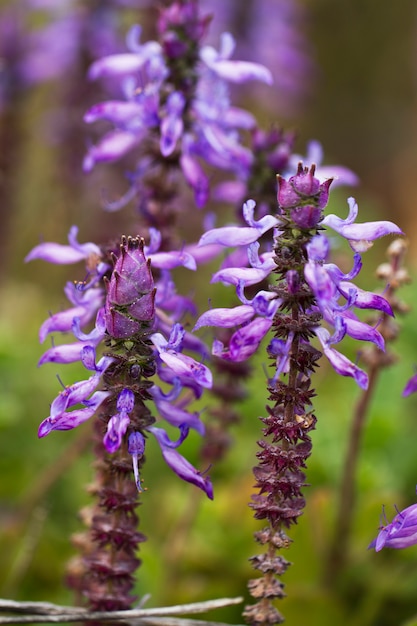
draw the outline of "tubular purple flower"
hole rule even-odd
[[[210,499],[213,499],[213,490],[211,482],[209,478],[202,475],[202,473],[197,470],[181,455],[172,447],[172,443],[167,445],[167,435],[162,429],[150,427],[149,429],[154,434],[159,444],[165,461],[170,468],[182,479],[193,484],[203,490]]]
[[[371,543],[368,548],[374,548],[377,552],[381,550],[385,547],[400,549],[410,547],[417,544],[417,504],[413,504],[402,511],[397,510],[397,514],[391,522],[381,526],[377,537]],[[386,522],[385,512],[383,512],[384,517]]]
[[[72,329],[74,319],[78,319],[80,327],[87,324],[93,317],[102,304],[103,298],[103,294],[101,289],[92,289],[82,292],[76,289],[72,282],[70,284],[73,288],[73,294],[79,297],[79,303],[74,307],[57,313],[52,315],[41,325],[39,332],[39,340],[41,343],[46,339],[47,335],[53,332],[67,332]]]
[[[208,310],[199,317],[193,329],[193,331],[205,326],[216,326],[226,328],[230,328],[244,323],[252,319],[255,314],[254,309],[249,305],[242,305],[230,309],[228,308],[220,308]]]
[[[278,219],[271,215],[267,215],[263,217],[258,221],[254,220],[254,214],[255,202],[252,200],[248,200],[243,207],[244,220],[248,223],[249,227],[242,227],[232,226],[219,228],[207,231],[200,239],[199,245],[218,244],[229,247],[248,245],[255,242],[265,233],[270,230],[279,223]]]
[[[389,234],[403,234],[400,228],[392,222],[388,221],[380,221],[360,223],[355,223],[358,212],[358,206],[354,198],[348,198],[349,212],[348,217],[344,220],[333,214],[327,215],[321,222],[320,226],[328,226],[348,240],[353,250],[357,252],[364,252],[372,246],[374,240]]]
[[[70,412],[63,411],[53,417],[50,416],[41,423],[38,430],[38,436],[41,438],[47,435],[53,430],[70,430],[75,428],[89,419],[93,416],[98,408],[111,394],[111,392],[105,391],[97,391],[89,399],[82,402],[87,405],[86,408],[74,410]]]
[[[307,146],[307,153],[305,157],[296,153],[289,155],[288,174],[297,168],[299,161],[303,162],[305,166],[310,167],[315,164],[315,175],[322,183],[328,179],[332,179],[332,188],[342,185],[355,186],[359,183],[359,178],[353,171],[343,166],[336,165],[328,166],[321,165],[323,160],[323,149],[321,143],[315,140],[311,140]]]
[[[184,425],[193,429],[201,435],[204,436],[205,432],[205,427],[197,412],[190,413],[184,408],[175,403],[171,400],[158,399],[154,397],[154,402],[160,416],[167,422],[173,426],[178,427]]]
[[[201,49],[200,54],[200,58],[207,66],[212,71],[221,78],[230,81],[240,83],[253,79],[258,80],[267,84],[271,85],[273,81],[271,72],[266,67],[256,63],[240,61],[230,61],[229,59],[233,52],[235,47],[235,43],[234,39],[230,33],[225,33],[221,34],[220,49],[219,53],[212,46],[206,46]]]
[[[196,204],[198,208],[204,207],[209,197],[209,179],[197,159],[191,153],[186,151],[181,154],[180,159],[180,164],[182,172],[187,183],[194,190]]]
[[[108,101],[102,102],[92,106],[84,115],[84,122],[89,123],[93,123],[100,120],[110,121],[116,124],[129,124],[129,122],[134,121],[136,117],[142,113],[142,107],[137,102],[129,101],[124,101],[112,100]]]
[[[367,389],[368,383],[368,377],[366,373],[353,363],[345,356],[331,347],[331,340],[330,333],[324,328],[316,327],[315,333],[319,339],[323,349],[323,351],[336,373],[342,376],[352,377],[362,389]]]
[[[37,246],[26,256],[25,261],[28,262],[36,259],[40,259],[57,264],[70,264],[75,263],[94,255],[100,258],[101,254],[100,249],[93,243],[79,244],[77,240],[78,228],[72,225],[68,236],[69,246],[67,246],[51,242],[46,242]]]
[[[107,428],[107,431],[103,439],[103,444],[109,453],[113,453],[121,446],[122,439],[125,434],[130,423],[129,415],[132,411],[134,407],[134,393],[129,389],[124,388],[120,393],[117,400],[117,409],[118,413],[110,418]]]
[[[171,348],[166,339],[159,333],[154,333],[150,338],[159,353],[159,357],[172,371],[175,375],[181,377],[185,380],[188,378],[193,380],[203,387],[210,388],[212,385],[212,375],[208,367],[203,364],[196,361],[192,357],[182,354]]]
[[[270,329],[273,320],[259,317],[236,331],[232,336],[229,342],[228,349],[225,349],[223,343],[217,339],[213,343],[212,355],[236,362],[241,362],[247,359],[255,353],[258,348],[260,343]]]
[[[180,138],[183,132],[184,126],[182,115],[186,102],[184,97],[181,92],[176,91],[169,95],[166,105],[167,110],[165,116],[161,122],[161,135],[160,146],[161,154],[166,157],[173,153]]]
[[[134,134],[130,131],[116,130],[106,134],[100,142],[89,149],[83,163],[83,171],[87,173],[93,169],[96,163],[105,162],[113,162],[124,156],[142,140],[143,132]]]
[[[402,397],[406,397],[417,391],[417,374],[414,375],[414,376],[410,378],[405,387],[402,393]]]
[[[184,380],[191,379],[203,387],[210,388],[212,385],[212,374],[208,367],[203,364],[196,361],[191,357],[180,353],[186,333],[180,324],[176,323],[172,328],[168,342],[163,335],[159,333],[152,334],[150,338],[159,354],[159,358],[171,369],[174,374]]]
[[[136,431],[130,433],[128,440],[128,453],[132,456],[132,460],[134,472],[135,481],[138,491],[142,492],[143,490],[140,479],[138,464],[139,459],[143,457],[145,446],[145,440],[142,434]]]

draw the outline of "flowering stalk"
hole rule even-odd
[[[314,335],[319,339],[324,353],[338,374],[354,378],[360,387],[366,388],[368,381],[367,374],[332,346],[346,335],[384,347],[383,337],[376,329],[361,321],[354,312],[354,308],[374,309],[392,315],[388,302],[380,296],[361,290],[350,281],[358,275],[362,265],[360,252],[366,250],[375,239],[387,234],[401,232],[392,222],[356,223],[357,206],[353,198],[349,199],[349,217],[343,220],[335,215],[324,216],[331,180],[321,183],[315,176],[315,167],[305,168],[300,164],[296,175],[288,179],[278,176],[278,210],[274,215],[265,214],[257,221],[254,216],[255,202],[247,201],[242,210],[247,227],[228,226],[206,232],[200,240],[200,245],[240,246],[247,254],[247,262],[237,267],[225,267],[214,275],[213,280],[233,285],[242,304],[231,309],[212,309],[200,316],[195,328],[208,325],[235,330],[227,346],[216,340],[213,345],[213,354],[233,362],[243,362],[256,352],[262,339],[271,331],[273,335],[266,350],[273,361],[275,371],[268,383],[269,399],[268,416],[262,418],[264,439],[259,441],[258,464],[254,469],[258,493],[253,496],[252,506],[256,518],[266,520],[269,524],[255,535],[256,541],[266,548],[266,552],[250,559],[262,576],[249,582],[249,589],[257,604],[246,608],[244,616],[249,623],[258,625],[280,623],[284,619],[271,600],[284,597],[283,583],[275,578],[285,573],[289,562],[276,552],[288,546],[290,541],[285,532],[301,515],[305,502],[301,491],[305,483],[304,467],[311,450],[310,432],[315,426],[316,418],[310,405],[315,393],[311,386],[311,376],[322,353],[310,343]],[[346,274],[335,265],[327,261],[330,244],[323,231],[328,226],[348,240],[354,252],[353,269]],[[273,282],[269,290],[260,289],[250,300],[245,293],[245,288],[261,284],[272,278]],[[266,249],[260,254],[260,240]],[[331,328],[332,334],[323,325]]]
[[[86,369],[93,373],[89,378],[65,388],[52,403],[50,415],[39,426],[39,436],[44,437],[54,430],[70,430],[93,417],[95,421],[96,481],[92,491],[98,502],[86,518],[88,532],[76,541],[84,554],[68,577],[71,586],[88,599],[92,609],[113,611],[128,608],[132,601],[133,574],[140,563],[136,557],[137,546],[145,538],[137,530],[138,493],[143,492],[140,471],[143,464],[146,439],[150,432],[158,440],[165,461],[178,476],[202,489],[208,497],[213,498],[211,480],[195,469],[177,450],[192,428],[204,435],[204,426],[197,413],[188,412],[188,404],[212,383],[211,373],[206,366],[182,352],[183,348],[205,354],[204,344],[184,331],[165,311],[171,307],[180,315],[187,303],[172,292],[167,296],[168,269],[177,265],[193,265],[193,259],[183,252],[145,254],[150,250],[140,238],[123,237],[119,249],[102,249],[91,243],[79,245],[74,228],[70,234],[68,247],[50,243],[39,244],[29,255],[28,260],[42,258],[53,262],[66,263],[86,259],[90,277],[89,283],[67,286],[67,293],[75,307],[50,317],[41,327],[41,338],[54,331],[72,331],[78,341],[72,344],[52,346],[39,361],[69,363],[80,359]],[[166,431],[156,423],[146,402],[153,402],[155,413],[179,431],[178,440],[172,440]],[[150,267],[151,259],[165,274],[155,283]],[[97,323],[91,332],[85,334],[81,328],[93,318],[95,313]],[[101,344],[104,349],[103,355],[97,362],[95,353]],[[163,391],[155,381],[157,376],[168,389]]]
[[[256,125],[253,116],[241,109],[231,106],[228,94],[228,83],[256,79],[270,84],[272,79],[269,70],[259,64],[231,60],[235,42],[229,33],[222,34],[220,51],[202,44],[211,18],[200,14],[197,0],[176,0],[160,10],[157,26],[158,39],[140,43],[141,26],[133,27],[126,38],[129,52],[104,57],[96,61],[90,68],[89,77],[94,80],[101,79],[112,80],[122,93],[119,98],[101,102],[88,109],[84,119],[88,124],[107,119],[114,128],[91,146],[84,160],[84,171],[91,171],[99,162],[115,162],[132,154],[134,158],[133,173],[128,174],[129,190],[118,202],[106,204],[109,210],[116,210],[136,196],[140,199],[139,210],[144,223],[161,231],[163,249],[177,244],[173,238],[178,215],[183,209],[182,191],[185,182],[192,190],[196,207],[203,207],[210,196],[210,177],[205,169],[206,165],[223,170],[237,172],[249,169],[252,159],[251,151],[241,143],[241,133]]]
[[[396,362],[396,357],[390,349],[382,352],[373,345],[361,351],[361,358],[367,369],[369,381],[367,389],[363,390],[355,408],[342,477],[338,510],[333,538],[328,555],[324,574],[326,584],[334,584],[343,570],[348,556],[348,550],[355,507],[355,476],[366,419],[372,399],[375,393],[378,380],[383,369],[392,365]],[[406,240],[398,239],[390,244],[387,251],[389,262],[378,266],[377,275],[387,286],[384,292],[384,297],[389,304],[393,313],[397,315],[405,314],[408,310],[408,306],[397,297],[397,290],[410,281],[407,270],[403,266],[404,258],[407,247]],[[377,326],[387,345],[396,340],[399,333],[398,323],[387,313],[383,311],[372,322]]]

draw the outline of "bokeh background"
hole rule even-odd
[[[394,349],[399,361],[381,375],[368,417],[357,472],[357,499],[348,561],[331,585],[324,578],[326,557],[333,534],[344,455],[354,407],[360,393],[351,379],[340,379],[324,364],[316,376],[318,428],[313,434],[313,453],[309,461],[306,511],[291,534],[294,541],[286,556],[294,563],[285,576],[287,596],[281,608],[289,624],[372,626],[411,626],[417,623],[417,546],[401,551],[368,552],[367,547],[377,532],[383,503],[390,520],[395,511],[416,502],[417,464],[417,397],[401,398],[401,392],[417,361],[416,307],[417,241],[415,209],[417,197],[417,4],[411,0],[396,3],[373,0],[227,0],[206,2],[202,6],[215,13],[210,40],[217,42],[220,31],[229,30],[237,37],[236,57],[268,63],[277,84],[269,90],[257,86],[236,91],[234,97],[256,112],[265,125],[275,122],[297,131],[297,152],[305,153],[307,141],[318,138],[325,150],[325,162],[347,165],[357,173],[362,183],[353,192],[359,203],[362,219],[390,219],[402,226],[410,245],[407,259],[413,282],[400,293],[411,309],[401,321],[402,331]],[[130,221],[129,207],[116,214],[102,212],[102,195],[121,191],[118,168],[110,180],[101,174],[82,175],[81,163],[91,132],[82,122],[83,111],[100,98],[99,87],[86,82],[86,69],[96,53],[123,48],[123,38],[130,24],[140,21],[153,37],[154,2],[11,1],[0,3],[0,215],[0,304],[0,597],[22,600],[44,600],[71,605],[72,597],[63,584],[66,562],[75,554],[69,538],[83,528],[77,512],[90,501],[86,488],[92,477],[87,424],[72,432],[56,433],[39,442],[36,431],[59,389],[57,374],[67,383],[77,379],[78,367],[35,366],[43,350],[37,339],[38,328],[49,312],[66,306],[62,286],[81,269],[22,262],[26,254],[40,239],[64,242],[70,225],[78,223],[82,241],[103,241]],[[212,503],[171,474],[150,441],[144,478],[148,487],[141,509],[142,531],[150,537],[141,550],[143,564],[137,581],[137,595],[151,594],[148,607],[245,594],[246,582],[252,573],[247,559],[256,552],[251,533],[259,528],[248,507],[253,481],[251,469],[266,399],[264,357],[258,356],[247,400],[241,405],[241,422],[233,430],[234,445],[225,459],[211,470],[216,496]],[[385,258],[386,241],[380,240],[367,255],[361,286],[368,289],[381,288],[373,272]],[[341,188],[332,195],[330,211],[346,216],[346,199],[353,191]],[[216,619],[240,623],[239,608],[217,611]],[[190,460],[197,459],[199,442],[191,437],[184,449]],[[63,38],[65,50],[53,44]],[[21,69],[30,62],[31,73]],[[220,288],[215,294],[226,299]]]

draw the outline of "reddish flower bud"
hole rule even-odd
[[[312,229],[320,220],[322,211],[328,203],[329,189],[332,179],[327,180],[323,183],[320,183],[319,179],[314,176],[315,170],[314,164],[310,169],[303,167],[300,162],[296,176],[291,177],[288,181],[278,175],[278,191],[277,196],[280,212],[290,210],[291,219],[301,228]]]
[[[142,238],[123,237],[120,249],[120,256],[117,258],[111,278],[106,284],[107,288],[107,293],[105,310],[106,328],[110,336],[117,338],[126,338],[130,337],[139,331],[143,322],[149,322],[153,319],[155,312],[154,302],[155,298],[154,282],[150,268],[150,260],[145,259],[144,250],[144,242]]]

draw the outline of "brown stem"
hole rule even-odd
[[[339,503],[333,539],[327,558],[324,574],[324,580],[326,585],[333,585],[346,565],[355,508],[355,478],[364,427],[371,400],[375,392],[377,380],[382,366],[376,363],[369,371],[369,381],[368,388],[362,393],[356,406],[347,450],[342,478]]]

